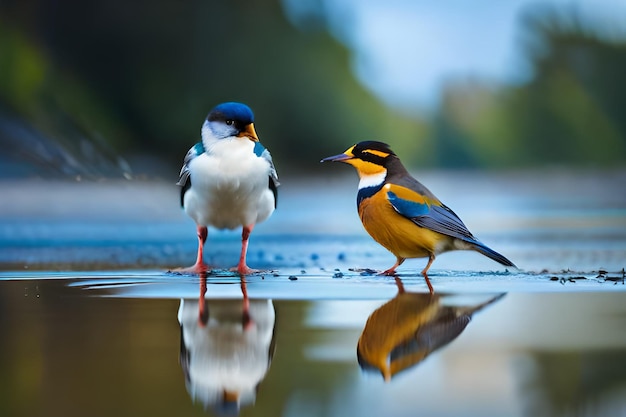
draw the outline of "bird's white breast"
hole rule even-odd
[[[270,165],[266,160],[254,155],[254,142],[247,139],[233,138],[205,143],[206,152],[198,156],[189,163],[191,187],[185,194],[184,203],[185,210],[198,224],[220,228],[233,228],[257,223],[266,220],[274,210],[274,195],[268,187]]]

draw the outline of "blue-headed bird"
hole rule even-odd
[[[458,216],[423,185],[410,175],[397,156],[386,143],[374,141],[363,141],[351,147],[341,154],[325,158],[320,162],[333,161],[347,163],[356,168],[360,179],[357,197],[358,213],[365,229],[372,238],[396,256],[397,262],[382,274],[394,275],[397,268],[408,258],[428,257],[428,262],[422,273],[431,292],[434,292],[427,273],[436,256],[441,253],[453,250],[474,250],[506,266],[516,267],[510,260],[486,246],[474,237]]]
[[[203,250],[208,234],[207,226],[211,226],[220,229],[233,229],[242,226],[242,243],[240,256],[236,271],[241,274],[249,274],[255,271],[247,266],[246,260],[249,237],[255,225],[269,218],[276,207],[278,180],[278,176],[269,151],[260,143],[254,127],[254,116],[252,111],[247,105],[234,102],[221,103],[211,110],[202,126],[201,133],[201,141],[195,144],[185,156],[178,183],[181,188],[181,204],[184,210],[197,224],[198,248],[196,263],[191,267],[178,270],[182,272],[197,273],[205,272],[210,268],[203,262]]]

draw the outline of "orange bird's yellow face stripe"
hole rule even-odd
[[[355,158],[356,159],[351,159],[342,161],[349,164],[356,168],[360,177],[381,174],[387,171],[383,166]]]
[[[361,178],[369,176],[384,174],[386,172],[386,168],[379,163],[367,161],[367,153],[373,156],[378,160],[383,159],[389,156],[390,154],[379,150],[369,149],[362,150],[358,155],[353,152],[357,145],[354,145],[341,154],[323,159],[322,162],[327,161],[333,161],[346,163],[355,167],[358,173]]]
[[[386,170],[384,167],[377,164],[365,161],[361,159],[355,157],[353,151],[356,145],[355,144],[344,152],[344,154],[351,158],[341,161],[349,164],[356,168],[360,177],[371,175],[383,174]],[[373,150],[367,150],[364,152],[368,152],[380,156],[387,156],[388,154],[381,152]]]
[[[375,155],[382,158],[387,158],[385,157],[389,156],[389,153],[384,152],[376,150],[368,149],[366,150],[364,150],[363,153],[367,153]]]

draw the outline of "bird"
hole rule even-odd
[[[201,140],[190,148],[185,157],[177,184],[180,188],[180,203],[185,213],[196,222],[198,245],[196,262],[192,267],[180,268],[176,272],[197,274],[211,270],[203,260],[204,246],[208,236],[208,226],[220,229],[234,229],[242,226],[241,252],[237,267],[233,269],[240,274],[247,275],[258,271],[248,268],[246,259],[250,235],[255,225],[268,219],[275,210],[277,202],[278,175],[270,153],[260,142],[254,127],[254,115],[250,107],[242,103],[234,102],[226,102],[218,105],[209,112],[201,128]]]
[[[396,263],[381,274],[392,276],[396,274],[396,269],[408,258],[428,257],[428,263],[421,273],[424,277],[430,291],[434,292],[428,276],[428,271],[438,254],[454,250],[474,250],[505,266],[516,267],[509,259],[488,247],[475,238],[458,216],[429,190],[409,174],[399,158],[386,143],[375,141],[362,141],[348,148],[344,153],[322,159],[321,162],[341,162],[354,166],[359,176],[357,203],[358,213],[364,227],[373,239],[396,256]]]

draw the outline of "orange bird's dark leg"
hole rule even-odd
[[[384,275],[386,275],[390,276],[395,275],[396,271],[395,273],[396,268],[400,266],[405,260],[405,258],[397,257],[397,260],[395,264],[390,268],[381,273]]]

